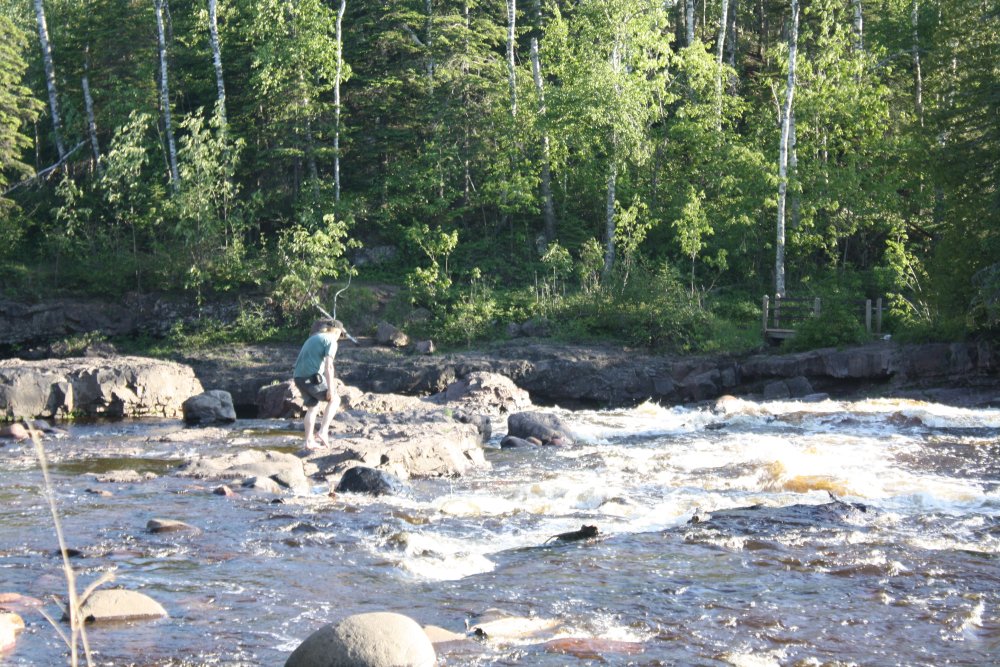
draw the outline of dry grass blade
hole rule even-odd
[[[82,599],[77,593],[75,573],[70,563],[61,523],[56,505],[54,491],[49,474],[46,456],[40,433],[29,420],[25,420],[25,425],[34,444],[43,477],[46,499],[50,510],[62,560],[63,570],[67,585],[68,599],[68,613],[71,631],[68,639],[65,634],[47,614],[45,616],[68,645],[70,654],[70,663],[72,667],[79,667],[78,643],[82,645],[87,666],[94,667],[81,611]],[[88,591],[92,591],[93,585]]]

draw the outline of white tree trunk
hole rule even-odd
[[[84,74],[81,81],[87,119],[89,137],[91,145],[94,164],[96,169],[99,174],[104,171],[100,162],[100,153],[93,104],[93,100],[90,89],[88,74],[89,66],[86,59],[84,65]]]
[[[921,58],[919,38],[919,0],[913,0],[911,12],[912,38],[912,55],[914,67],[915,87],[915,109],[920,125],[924,126],[924,114],[922,98],[923,90],[921,64]]]
[[[435,72],[435,60],[433,54],[433,9],[432,0],[425,0],[426,22],[425,42],[427,55],[426,65],[428,78],[433,90],[433,83]]]
[[[605,280],[609,277],[615,261],[615,236],[616,228],[614,214],[615,210],[617,166],[613,158],[609,166],[609,171],[607,179],[605,234],[606,238],[603,276]]]
[[[210,41],[213,55],[213,62],[216,76],[217,90],[217,102],[223,126],[225,129],[227,122],[227,117],[225,99],[226,98],[225,91],[223,69],[217,19],[217,6],[218,0],[208,0]]]
[[[775,256],[775,296],[784,296],[786,291],[785,280],[785,224],[788,171],[789,138],[791,127],[792,109],[795,84],[795,71],[799,18],[798,0],[791,0],[791,22],[789,34],[789,57],[786,95],[782,111],[780,144],[779,151],[779,180]]]
[[[50,110],[52,117],[54,139],[60,161],[65,157],[66,153],[62,138],[62,121],[59,107],[52,50],[44,11],[43,0],[34,0],[34,4],[39,35],[39,40],[42,53]]]
[[[696,18],[695,13],[695,4],[694,0],[685,0],[685,13],[686,35],[687,46],[691,46],[694,42],[695,30],[695,22]]]
[[[792,179],[797,179],[798,176],[797,171],[798,164],[797,153],[797,141],[796,118],[794,106],[790,110],[789,144],[788,148],[789,154],[789,172]],[[794,191],[791,197],[791,226],[793,229],[797,227],[799,223],[801,215],[801,199],[799,191]]]
[[[550,140],[547,130],[542,133],[542,144],[541,187],[543,199],[543,212],[544,232],[547,244],[556,240],[556,219],[551,184],[550,144]],[[541,70],[538,41],[536,37],[531,37],[531,58],[534,83],[539,101],[538,116],[544,119],[546,111],[543,82]]]
[[[341,97],[341,86],[343,75],[343,42],[342,23],[344,14],[346,10],[346,0],[340,0],[336,22],[336,50],[337,56],[335,86],[334,94],[335,112],[334,159],[335,202],[339,203],[341,192],[340,151]]]
[[[516,18],[516,0],[506,0],[506,4],[508,17],[506,53],[507,59],[508,72],[512,117],[516,117],[517,113],[516,65],[515,58]]]
[[[854,15],[854,23],[853,27],[854,31],[855,45],[856,50],[861,51],[864,49],[863,27],[863,13],[862,0],[852,0]]]
[[[728,28],[728,0],[721,0],[721,14],[716,49],[717,76],[716,81],[717,115],[717,128],[721,129],[722,121],[723,92],[722,69],[722,64],[726,33]]]
[[[163,13],[164,0],[154,0],[154,6],[157,24],[160,65],[160,100],[163,111],[165,131],[168,145],[168,162],[172,188],[176,192],[179,186],[180,179],[178,170],[176,144],[174,138],[170,110],[168,79],[168,69],[166,43],[164,28]]]
[[[730,65],[735,68],[736,64],[737,36],[736,24],[738,13],[738,0],[731,0],[729,10],[729,18],[727,30],[729,34],[727,45],[728,56],[727,60]]]

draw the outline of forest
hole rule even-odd
[[[406,302],[427,315],[417,324],[445,343],[464,344],[501,335],[504,323],[543,318],[567,337],[606,338],[677,351],[727,350],[757,339],[762,295],[885,299],[887,328],[898,338],[949,340],[995,336],[1000,316],[1000,5],[990,0],[426,0],[0,0],[0,297],[33,300],[61,294],[110,296],[158,291],[182,293],[197,301],[261,292],[275,308],[246,313],[242,335],[260,338],[309,316],[349,279],[403,285]],[[859,338],[856,319],[831,304],[812,328],[812,343],[843,344]]]

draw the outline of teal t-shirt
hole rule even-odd
[[[324,358],[328,356],[335,356],[337,349],[337,340],[333,335],[325,333],[313,334],[303,345],[296,360],[293,377],[308,377],[320,372],[322,368]]]

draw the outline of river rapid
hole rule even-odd
[[[457,479],[413,480],[408,497],[329,496],[325,484],[275,504],[273,496],[247,491],[231,498],[211,494],[216,482],[177,477],[170,470],[186,457],[255,446],[294,451],[297,439],[281,422],[239,421],[228,439],[205,446],[189,429],[184,438],[160,437],[177,431],[177,422],[143,421],[69,426],[69,435],[45,441],[56,500],[81,588],[113,569],[117,585],[145,593],[165,605],[169,619],[89,627],[95,664],[120,666],[281,665],[298,644],[320,626],[354,613],[390,610],[463,634],[489,608],[517,618],[483,640],[440,647],[439,661],[448,665],[732,665],[737,667],[847,665],[1000,665],[1000,410],[960,408],[905,400],[874,399],[855,402],[733,402],[724,415],[705,407],[643,405],[622,410],[558,412],[580,438],[574,446],[501,450],[496,435],[486,450],[491,467]],[[52,616],[60,613],[49,597],[66,593],[38,460],[30,443],[0,446],[0,590],[40,598]],[[36,609],[19,611],[29,626],[0,665],[68,665],[65,646]],[[151,518],[181,519],[200,528],[198,533],[150,534],[144,527]],[[97,476],[122,468],[157,474],[147,482],[101,483]],[[547,539],[586,524],[599,528],[598,539],[567,543]]]

